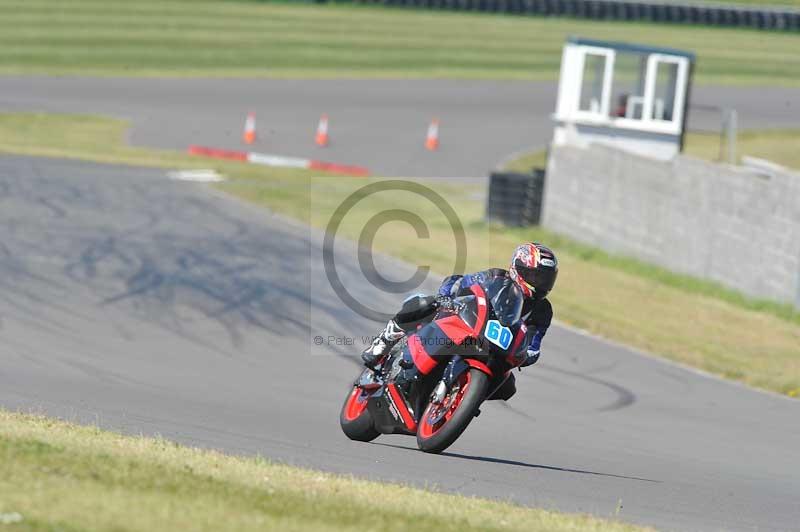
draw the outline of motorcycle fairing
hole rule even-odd
[[[452,315],[429,322],[409,338],[403,356],[405,360],[410,360],[423,375],[427,375],[436,368],[442,358],[452,355],[452,351],[475,333],[456,315]]]
[[[480,338],[485,325],[487,312],[486,294],[483,288],[478,284],[473,284],[470,288],[471,291],[476,297],[477,310],[478,318],[473,329],[473,332],[476,338]]]
[[[458,355],[452,357],[445,369],[443,374],[443,378],[448,387],[456,381],[460,375],[471,368],[475,368],[485,373],[490,377],[493,377],[493,372],[487,365],[480,361],[470,358],[463,358]]]
[[[526,359],[526,351],[520,349],[524,342],[531,340],[527,337],[529,332],[525,323],[521,323],[515,334],[511,347],[508,351],[508,354],[505,361],[512,367],[518,366]]]
[[[409,410],[404,399],[394,383],[390,383],[387,385],[388,395],[388,399],[392,402],[394,407],[398,412],[407,430],[412,433],[415,433],[417,428],[417,423],[414,417]]]
[[[427,375],[437,367],[440,359],[452,355],[454,348],[459,346],[468,338],[479,338],[485,325],[487,312],[486,295],[482,287],[478,284],[469,287],[475,298],[467,304],[477,306],[477,319],[473,328],[457,315],[451,315],[436,319],[425,325],[408,339],[408,343],[403,354],[404,360],[412,361],[414,365],[423,375]]]
[[[372,417],[375,429],[384,434],[407,434],[412,435],[416,433],[416,421],[409,411],[394,383],[389,383],[384,387],[375,391],[368,399],[367,407]]]

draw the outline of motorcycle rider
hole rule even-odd
[[[525,298],[522,310],[522,316],[528,328],[535,331],[527,348],[527,357],[520,367],[534,365],[539,359],[542,340],[550,325],[553,314],[552,307],[546,296],[552,290],[558,274],[558,262],[552,250],[541,244],[532,242],[521,244],[515,249],[509,269],[494,268],[466,275],[453,275],[445,278],[441,285],[435,303],[421,303],[424,298],[412,297],[407,299],[400,310],[387,324],[384,330],[362,354],[362,359],[367,367],[374,368],[387,353],[420,322],[431,316],[439,308],[452,308],[452,298],[471,293],[468,288],[476,283],[483,284],[496,277],[508,277],[516,283]],[[515,391],[513,378],[504,388],[503,397],[495,398],[508,399]]]

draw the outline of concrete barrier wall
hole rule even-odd
[[[611,148],[594,145],[588,148],[567,146],[553,147],[549,159],[543,209],[543,225],[585,243],[601,246],[611,252],[627,255],[679,272],[713,280],[752,296],[800,305],[800,174],[785,172],[766,173],[679,156],[671,162],[658,162]]]

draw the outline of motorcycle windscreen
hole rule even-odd
[[[506,277],[498,277],[487,283],[485,290],[490,301],[496,317],[501,324],[507,327],[511,326],[520,320],[524,301],[524,297],[520,289],[514,281]]]
[[[468,296],[463,296],[455,298],[454,300],[459,310],[458,315],[470,328],[475,329],[478,319],[478,306],[476,298],[473,294]]]

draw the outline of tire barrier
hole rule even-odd
[[[465,11],[476,11],[522,15],[569,17],[602,20],[643,21],[711,26],[721,26],[783,31],[800,31],[800,10],[777,7],[773,8],[733,5],[684,3],[680,1],[672,2],[646,2],[626,0],[352,0],[357,3],[372,4],[382,4],[387,6]]]
[[[534,169],[533,174],[524,174],[504,172],[495,172],[490,174],[489,191],[486,210],[486,220],[490,222],[499,222],[509,226],[525,226],[536,225],[540,222],[545,176],[544,170]]]

